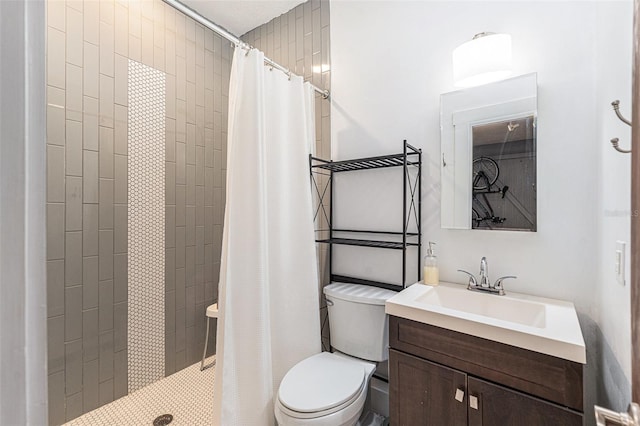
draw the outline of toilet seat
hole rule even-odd
[[[278,394],[278,400],[281,410],[290,417],[302,419],[310,419],[325,416],[340,411],[357,400],[366,389],[369,374],[364,363],[334,353],[324,352],[301,361],[292,368],[282,380]]]

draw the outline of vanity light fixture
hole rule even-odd
[[[507,34],[499,34],[488,32],[484,32],[475,35],[472,40],[457,47],[453,52],[453,61],[454,83],[455,87],[472,87],[504,79],[511,75],[512,69],[511,35]]]

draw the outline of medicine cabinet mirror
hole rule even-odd
[[[506,80],[468,89],[442,94],[441,99],[441,228],[527,231],[537,231],[536,177],[537,173],[536,160],[537,91],[536,73],[531,73]]]

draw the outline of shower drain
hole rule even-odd
[[[171,423],[174,417],[170,414],[163,414],[154,419],[153,424],[155,426],[165,426]]]

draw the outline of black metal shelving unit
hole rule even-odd
[[[421,173],[422,151],[412,146],[404,140],[402,153],[380,156],[340,161],[332,161],[310,156],[309,162],[312,184],[318,196],[318,204],[315,211],[314,222],[319,214],[323,214],[328,224],[328,229],[316,229],[316,232],[328,232],[328,238],[319,238],[316,242],[329,244],[329,271],[331,281],[369,285],[399,291],[407,286],[407,258],[409,249],[416,248],[417,256],[417,276],[419,280],[421,267]],[[402,231],[389,232],[372,230],[346,229],[333,229],[333,212],[334,208],[333,197],[334,192],[333,179],[335,173],[376,169],[398,167],[402,168],[403,214]],[[397,284],[368,280],[355,277],[333,274],[333,245],[343,245],[398,250],[402,250],[402,283]],[[336,233],[362,234],[364,238],[349,238],[335,237]],[[401,241],[390,241],[372,238],[377,235],[401,237]],[[412,219],[415,221],[417,232],[407,232]],[[325,197],[329,197],[330,206],[328,214],[323,203]],[[327,176],[326,182],[320,183],[320,176]]]

